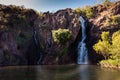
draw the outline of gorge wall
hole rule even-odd
[[[120,15],[120,1],[119,1],[115,3],[110,3],[107,7],[103,5],[99,5],[91,7],[92,10],[94,15],[90,18],[87,18],[86,15],[77,13],[76,11],[69,8],[57,11],[58,12],[53,13],[47,12],[43,13],[39,13],[31,9],[27,9],[22,6],[22,7],[10,5],[11,6],[0,5],[0,65],[35,65],[39,59],[39,55],[36,48],[34,42],[33,35],[34,29],[37,33],[41,51],[43,54],[42,64],[61,64],[76,63],[77,61],[77,50],[76,48],[78,44],[78,41],[82,38],[78,36],[81,35],[81,31],[80,24],[81,26],[79,19],[78,19],[80,15],[84,16],[84,19],[86,19],[87,33],[87,37],[86,41],[88,49],[89,57],[92,63],[95,63],[102,59],[101,55],[96,54],[92,47],[100,38],[101,32],[104,31],[110,31],[111,34],[120,28],[119,23],[118,24],[114,24],[112,23],[113,19],[111,16],[117,15],[120,19],[119,13]],[[54,42],[52,36],[52,30],[56,30],[60,28],[63,29],[68,29],[70,30],[72,34],[72,38],[64,45],[66,47],[61,46],[61,44]],[[109,24],[106,23],[108,22]]]
[[[102,59],[103,59],[103,57],[95,52],[92,47],[95,43],[97,43],[101,36],[101,33],[104,31],[109,31],[110,35],[116,31],[120,29],[120,1],[117,2],[109,3],[106,5],[105,4],[101,4],[91,7],[93,11],[93,15],[94,14],[92,18],[88,19],[88,22],[90,23],[87,24],[89,28],[88,37],[88,41],[87,41],[89,52],[90,53],[89,56],[91,60],[94,64],[95,61],[95,63]],[[116,16],[116,20],[115,18]]]
[[[70,49],[72,44],[74,43],[79,32],[80,26],[79,28],[80,24],[80,23],[78,19],[78,15],[74,10],[70,9],[66,9],[64,10],[60,10],[54,13],[48,13],[50,12],[43,13],[43,16],[39,17],[39,18],[36,23],[36,29],[38,33],[40,45],[41,45],[41,48],[44,54],[43,53],[44,57],[44,58],[42,63],[45,64],[64,64],[68,63],[72,61],[76,61],[74,59],[74,52],[70,51],[72,49]],[[67,44],[63,45],[66,47],[61,46],[61,44],[56,43],[53,41],[52,34],[52,30],[58,30],[59,28],[64,29],[68,29],[70,30],[72,34],[72,38],[71,40],[67,42]],[[64,52],[64,50],[65,49],[68,51]],[[39,24],[39,27],[37,27],[38,26]]]
[[[34,30],[36,30],[38,36],[41,52],[42,52],[44,57],[43,56],[42,64],[61,64],[66,63],[75,62],[74,54],[73,51],[71,55],[71,51],[73,50],[70,50],[72,44],[74,43],[79,32],[80,27],[80,23],[78,19],[78,15],[74,10],[70,9],[60,10],[55,13],[50,13],[48,12],[44,13],[41,15],[35,11],[31,9],[26,9],[23,7],[22,7],[11,5],[10,6],[0,5],[0,46],[0,65],[25,65],[23,64],[33,65],[37,64],[37,60],[39,59],[39,55],[37,52],[37,50],[34,43],[33,34]],[[60,44],[54,42],[52,36],[52,30],[56,30],[60,28],[63,29],[68,29],[71,31],[72,35],[72,39],[65,44],[66,47],[63,48]],[[67,54],[61,56],[61,54],[65,53],[63,49],[70,49],[66,51]]]

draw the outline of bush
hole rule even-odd
[[[52,30],[52,34],[54,41],[61,44],[65,44],[69,39],[70,41],[70,39],[72,35],[72,33],[67,29],[60,29],[56,30]]]
[[[120,15],[116,15],[112,16],[112,23],[116,25],[120,23]]]
[[[112,40],[116,39],[114,38],[120,35],[120,30],[118,30],[118,31],[113,33],[112,36]]]
[[[114,15],[110,18],[112,19],[108,19],[108,17],[103,24],[105,26],[117,25],[120,24],[120,15]]]
[[[102,24],[105,26],[110,26],[111,24],[111,23],[110,19],[106,19],[104,23]]]
[[[102,65],[106,65],[107,64],[116,66],[120,66],[120,60],[115,60],[110,59],[106,60],[103,60],[99,63]]]
[[[98,40],[100,41],[93,46],[93,47],[96,52],[99,53],[99,52],[102,53],[102,54],[105,58],[106,56],[109,52],[111,50],[109,50],[111,46],[110,46],[109,33],[110,32],[102,32],[101,37],[102,40]]]
[[[103,41],[99,40],[99,42],[94,45],[93,48],[96,52],[97,53],[102,54],[105,58],[106,59],[108,57],[110,50],[111,45],[110,45],[108,41]]]
[[[108,41],[109,43],[109,32],[102,32],[101,37],[103,42],[104,41]]]
[[[90,6],[86,6],[85,11],[87,18],[92,18],[93,16],[93,11],[91,7]]]
[[[106,7],[108,7],[110,4],[111,3],[110,0],[104,0],[103,5]]]
[[[85,14],[85,8],[76,8],[75,11],[80,14]]]
[[[76,8],[75,11],[80,14],[83,15],[85,14],[87,18],[92,18],[94,13],[93,14],[93,9],[89,6],[84,7],[86,8]]]
[[[120,38],[120,30],[118,31],[113,33],[111,41],[109,37],[109,32],[104,32],[101,34],[102,40],[98,40],[100,41],[93,46],[93,47],[96,52],[97,53],[98,53],[102,54],[105,58],[107,60],[103,60],[99,63],[102,64],[107,62],[109,64],[115,65],[119,65],[120,63],[120,40],[119,42]]]
[[[111,58],[116,59],[120,59],[120,30],[116,32],[112,35],[112,47],[110,48],[112,48],[110,53],[112,54]]]

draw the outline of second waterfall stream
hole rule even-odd
[[[78,44],[77,51],[78,55],[77,60],[77,64],[88,64],[88,50],[87,50],[85,41],[87,36],[86,34],[86,30],[85,21],[83,18],[83,17],[80,16],[79,19],[81,23],[82,33],[82,37]]]

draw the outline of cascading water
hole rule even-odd
[[[88,64],[88,51],[87,50],[85,41],[86,37],[86,32],[85,19],[84,21],[83,17],[80,16],[79,18],[81,23],[82,31],[82,39],[83,40],[79,41],[78,48],[78,55],[77,64]]]
[[[34,29],[34,42],[36,46],[37,50],[37,51],[39,54],[39,58],[37,62],[37,64],[41,64],[42,56],[42,54],[40,50],[39,42],[37,38],[37,33]]]

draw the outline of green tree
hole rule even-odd
[[[106,60],[109,54],[110,50],[110,48],[111,46],[109,42],[110,42],[109,39],[109,32],[102,32],[101,37],[102,40],[98,40],[100,41],[93,46],[93,47],[96,52],[97,53],[98,53],[102,54],[105,58]]]
[[[110,46],[109,36],[109,32],[102,32],[101,37],[102,40],[98,40],[100,41],[94,45],[93,48],[96,52],[97,53],[99,53],[102,54],[106,59],[110,53],[111,45]]]
[[[116,15],[112,16],[112,24],[119,24],[120,22],[120,15]]]
[[[102,40],[98,40],[100,41],[93,46],[93,47],[96,52],[97,53],[98,53],[102,54],[105,58],[107,60],[103,60],[99,63],[101,64],[106,63],[106,62],[110,64],[118,66],[116,65],[119,65],[120,67],[120,30],[117,31],[112,34],[112,38],[111,41],[110,40],[109,37],[109,32],[103,32],[101,35]],[[109,42],[109,40],[111,42],[110,44]]]
[[[70,29],[59,29],[57,30],[52,30],[52,36],[55,42],[62,44],[65,44],[69,39],[70,41],[70,39],[72,35],[71,31],[68,30]]]
[[[106,7],[108,7],[111,2],[109,1],[111,0],[104,0],[103,5]]]
[[[109,43],[109,32],[102,32],[101,37],[103,42],[104,41],[108,41]]]
[[[92,18],[93,16],[93,11],[91,7],[90,6],[86,6],[85,11],[87,18]]]
[[[112,45],[111,52],[109,52],[113,55],[111,56],[114,60],[116,58],[120,59],[120,30],[116,32],[112,35]]]
[[[93,48],[96,52],[97,53],[102,54],[105,58],[106,60],[109,54],[111,45],[110,45],[108,41],[103,41],[99,40],[99,42],[94,45]]]
[[[80,14],[82,15],[86,15],[87,18],[92,18],[94,13],[92,8],[89,6],[87,6],[83,8],[76,8],[75,11]]]

